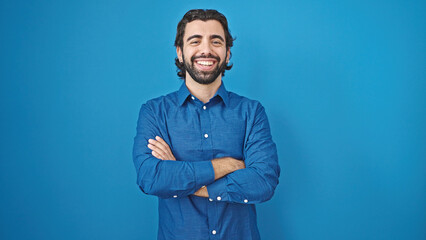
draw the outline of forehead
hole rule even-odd
[[[189,37],[195,35],[207,36],[207,37],[211,35],[219,35],[223,37],[225,39],[224,29],[223,28],[220,22],[216,20],[210,20],[204,21],[198,20],[194,20],[194,21],[187,23],[185,29],[184,40],[185,40]]]

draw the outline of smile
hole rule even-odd
[[[201,71],[205,71],[205,72],[209,71],[213,71],[216,65],[217,61],[216,59],[210,58],[198,58],[200,59],[195,59],[195,61],[194,61],[197,68]]]
[[[214,62],[212,61],[196,61],[196,63],[204,66],[209,66],[213,65]]]

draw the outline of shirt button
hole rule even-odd
[[[174,194],[173,198],[177,198],[179,196],[175,195]]]
[[[206,106],[203,106],[203,109],[206,110]]]
[[[215,235],[217,233],[216,230],[212,230],[212,234]]]
[[[220,201],[221,199],[220,195],[219,197],[218,195],[217,200]]]
[[[213,202],[212,201],[214,200],[210,198],[209,197],[209,201]]]
[[[192,100],[195,100],[195,97],[193,96],[191,96]]]
[[[248,200],[246,199],[245,198],[244,203],[248,203]]]
[[[204,134],[204,137],[207,138],[208,138],[208,134]]]

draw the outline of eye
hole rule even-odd
[[[200,44],[198,43],[201,41],[198,40],[194,40],[189,43],[192,45]]]
[[[213,45],[218,46],[222,45],[222,42],[219,40],[213,40],[212,43]]]

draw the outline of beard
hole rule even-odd
[[[220,61],[220,57],[214,56],[210,54],[211,55],[205,56],[195,56],[191,57],[190,62],[186,62],[184,55],[182,55],[184,66],[186,71],[192,78],[195,81],[200,84],[207,85],[213,83],[217,78],[220,74],[222,74],[226,67],[226,63],[224,60],[221,64]],[[195,68],[195,59],[200,58],[206,58],[204,57],[212,58],[216,59],[219,64],[216,67],[216,68],[211,71],[201,71]]]

